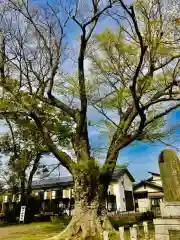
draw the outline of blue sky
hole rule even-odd
[[[154,143],[155,144],[149,143],[140,143],[137,145],[132,146],[128,146],[120,151],[118,159],[118,164],[129,163],[129,167],[128,168],[131,173],[137,182],[149,178],[149,172],[159,172],[158,161],[158,157],[161,151],[166,148],[170,148],[158,142]],[[102,146],[102,145],[107,143],[108,139],[106,135],[101,134],[95,128],[91,127],[89,129],[89,134],[91,146],[97,148]],[[180,151],[180,128],[177,128],[176,132],[171,137],[171,138],[166,140],[166,143],[171,143],[175,141],[176,142],[172,145],[176,148],[171,147],[172,149]],[[180,109],[168,115],[168,120],[167,127],[172,124],[180,122]],[[58,162],[52,157],[45,157],[44,162],[48,164],[54,163]],[[61,173],[63,176],[69,173],[61,166]],[[106,150],[100,155],[102,156],[101,160],[103,161],[106,154]],[[98,118],[97,113],[93,117]],[[177,152],[179,156],[180,158],[180,152]]]
[[[120,151],[118,159],[118,164],[129,163],[129,168],[128,166],[129,171],[133,174],[134,178],[138,181],[145,179],[149,177],[148,171],[155,172],[159,172],[158,161],[158,157],[161,151],[165,148],[170,148],[157,141],[154,143],[138,143],[138,145],[132,144],[132,146],[128,146],[122,150]],[[104,143],[107,143],[107,136],[99,134],[99,132],[95,129],[91,127],[90,132],[90,141],[92,145],[92,146],[97,147]],[[170,147],[177,151],[179,147],[179,151],[180,149],[180,128],[177,128],[177,129],[170,139],[163,140],[167,143],[172,145],[172,142],[174,147],[176,148]],[[180,122],[180,109],[173,112],[169,115],[168,116],[168,121],[166,127],[167,127],[173,124]]]
[[[119,154],[118,163],[121,164],[125,163],[129,163],[129,170],[137,181],[148,178],[149,176],[148,171],[159,172],[158,163],[158,156],[165,146],[160,143],[153,144],[145,143],[138,146],[129,146],[122,150]],[[93,147],[97,148],[103,144],[107,143],[107,136],[101,134],[94,128],[90,126],[89,133],[90,141]],[[79,28],[74,24],[68,26],[68,40],[70,44],[75,44],[75,39],[79,32]],[[107,27],[115,28],[115,24],[109,19],[105,19],[96,28],[96,32],[100,32]],[[174,124],[180,122],[180,110],[173,112],[168,118],[168,124]],[[50,157],[49,158],[45,157],[44,160],[47,164],[58,162],[54,158]],[[178,140],[178,136],[180,135],[180,127],[172,137],[171,141],[174,140]],[[67,71],[71,69],[69,60],[64,67]],[[88,118],[93,119],[98,118],[97,114],[91,114]],[[0,133],[6,130],[3,124],[0,128]],[[177,141],[175,145],[177,148],[180,142]],[[169,141],[171,140],[167,140],[167,142]]]
[[[124,163],[129,163],[129,170],[137,181],[148,178],[149,176],[148,171],[155,172],[159,172],[158,163],[158,156],[160,153],[166,146],[165,146],[159,142],[153,144],[147,143],[142,143],[138,146],[129,146],[122,150],[119,154],[118,162],[119,164]],[[102,145],[107,143],[108,139],[107,136],[103,135],[99,133],[96,128],[90,127],[89,130],[89,134],[91,146],[95,148],[101,147]],[[107,27],[112,29],[116,29],[115,22],[110,19],[111,18],[106,18],[96,27],[95,32],[98,33],[106,29]],[[175,124],[176,122],[180,122],[180,111],[175,111],[168,116],[168,121],[167,128],[169,124]],[[73,44],[77,33],[79,33],[79,28],[78,30],[74,24],[74,28],[73,28],[69,39]],[[170,143],[178,139],[178,135],[180,135],[180,127],[172,137],[170,141],[168,138],[166,142]],[[98,119],[99,117],[97,113],[90,111],[89,119]],[[131,0],[129,0],[124,2],[128,3],[126,4],[134,2]],[[177,148],[180,142],[174,144]],[[102,154],[102,160],[106,153]],[[65,67],[66,67],[66,62]]]
[[[129,167],[128,168],[129,170],[137,181],[139,181],[145,179],[149,177],[148,171],[155,172],[159,172],[158,163],[158,157],[160,153],[163,149],[167,147],[160,143],[151,144],[149,143],[144,144],[144,143],[137,146],[129,146],[125,148],[119,153],[118,164],[129,163]],[[89,132],[90,140],[92,147],[97,147],[101,145],[102,144],[107,142],[107,138],[105,135],[101,135],[98,131],[92,128],[91,128]],[[177,110],[168,116],[168,124],[174,124],[180,122],[180,110]],[[175,146],[180,149],[180,128],[176,129],[176,133],[172,136],[171,141],[169,140],[165,141],[169,143],[176,139],[174,146]],[[43,162],[47,164],[53,164],[58,163],[57,160],[52,157],[49,157],[45,156]],[[61,173],[63,176],[67,174],[67,172],[62,166],[61,168]],[[0,133],[5,131],[5,130],[4,126],[0,126]],[[180,157],[179,153],[178,154]]]

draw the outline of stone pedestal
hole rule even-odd
[[[153,220],[155,228],[155,240],[169,240],[180,239],[180,217],[179,219],[177,218],[178,219],[158,218],[160,219],[155,219]]]
[[[180,202],[161,202],[160,206],[161,214],[162,218],[180,218]]]
[[[169,240],[180,239],[180,202],[161,202],[160,206],[162,218],[154,219],[155,233],[155,240]]]

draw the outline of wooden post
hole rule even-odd
[[[105,240],[109,240],[108,233],[109,232],[105,231],[103,233],[103,239]]]
[[[144,235],[146,240],[149,239],[148,225],[148,222],[146,221],[143,222],[144,231]]]
[[[124,227],[119,227],[119,230],[120,240],[125,240],[124,235]]]
[[[70,188],[70,196],[69,209],[69,216],[71,216],[71,206],[72,192],[72,188]]]

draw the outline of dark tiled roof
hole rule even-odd
[[[112,180],[116,180],[120,177],[124,175],[126,173],[128,175],[132,182],[135,182],[135,180],[128,170],[124,168],[125,169],[121,168],[123,169],[119,168],[121,169],[115,169],[113,173]]]
[[[73,184],[72,176],[65,176],[67,177],[52,178],[39,180],[37,181],[33,181],[32,186],[33,189],[45,188],[52,187],[65,186],[69,186]],[[112,178],[112,180],[116,180],[121,176],[123,176],[126,172],[127,174],[133,183],[135,181],[134,179],[127,169],[115,169]]]
[[[33,189],[42,188],[52,187],[61,186],[69,186],[73,184],[72,177],[73,176],[65,176],[67,177],[54,178],[44,179],[36,181],[33,181],[32,183],[32,187]]]
[[[124,175],[124,174],[126,171],[126,169],[115,169],[112,176],[112,180],[116,180],[117,179],[123,175]]]
[[[160,176],[160,174],[159,173],[149,172],[147,173],[149,173],[156,176]]]
[[[163,187],[157,185],[151,182],[144,180],[146,181],[141,181],[141,182],[134,185],[133,188],[135,190],[139,187],[143,185],[151,186],[151,187],[159,189],[159,190],[163,190]]]

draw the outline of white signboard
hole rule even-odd
[[[20,216],[19,221],[20,222],[24,222],[25,215],[26,207],[27,206],[21,206]]]

